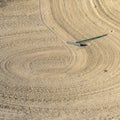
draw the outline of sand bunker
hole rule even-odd
[[[120,120],[120,89],[119,85],[120,83],[120,41],[120,0],[45,0],[0,0],[0,120],[106,120]],[[86,47],[77,47],[66,44],[66,41],[75,41],[85,39],[108,33],[108,36],[95,41],[88,42]]]

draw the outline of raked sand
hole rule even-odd
[[[120,120],[120,0],[0,0],[0,120]],[[93,37],[104,34],[109,34],[107,36],[95,41],[87,42],[88,46],[84,47],[80,47],[68,45],[65,41],[76,41]]]

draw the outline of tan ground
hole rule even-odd
[[[120,0],[0,0],[0,120],[120,120]],[[77,47],[66,44],[66,40],[75,41],[92,37],[104,34],[108,32],[108,36],[95,41],[88,42],[88,47]]]

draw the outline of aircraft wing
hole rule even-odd
[[[109,34],[105,34],[103,35],[102,35],[95,37],[87,39],[81,40],[82,41],[78,41],[75,43],[80,43],[89,41],[97,39],[108,35]]]

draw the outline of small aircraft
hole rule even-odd
[[[66,42],[69,44],[77,46],[86,46],[88,45],[83,43],[85,42],[97,39],[103,37],[107,36],[109,34],[105,34],[103,35],[102,35],[95,37],[87,39],[86,39],[79,41],[75,42],[69,41]]]

